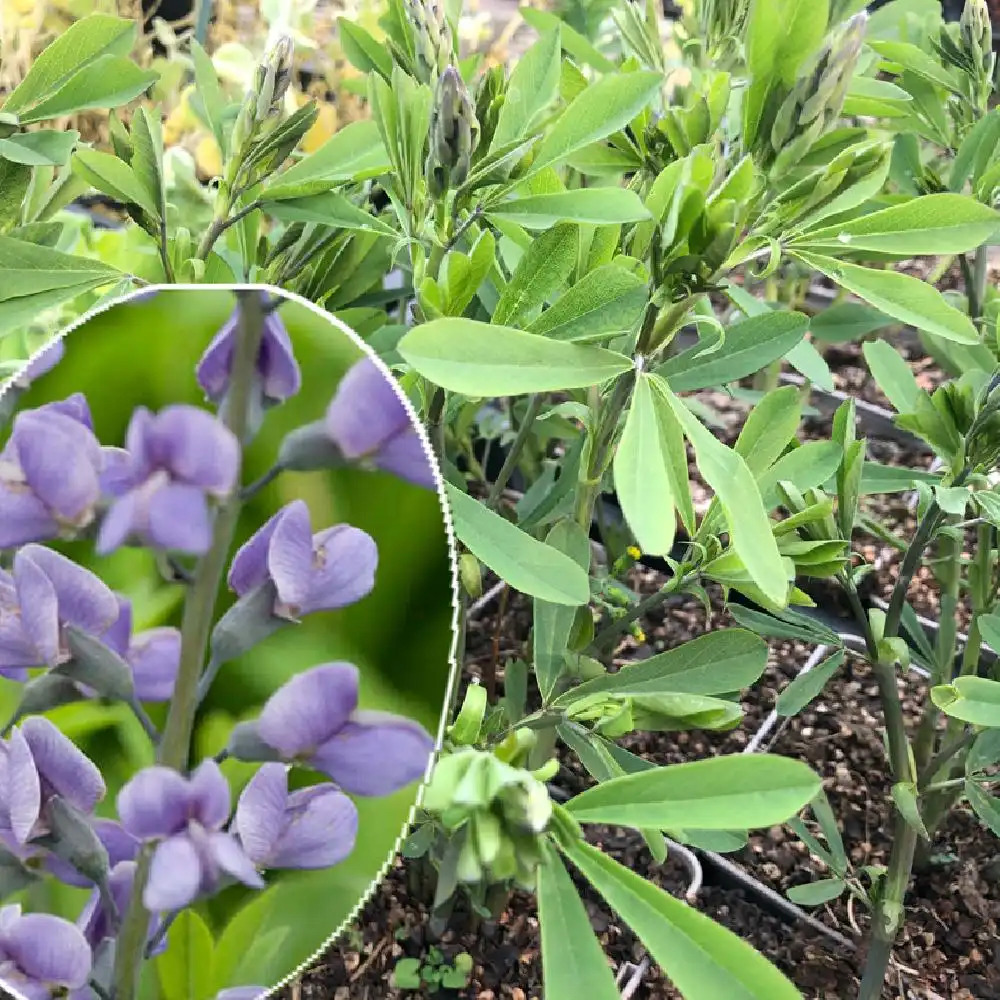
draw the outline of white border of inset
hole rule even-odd
[[[151,284],[92,308],[35,351],[18,372],[10,376],[0,384],[0,398],[11,388],[18,377],[51,346],[102,313],[132,303],[153,293],[177,291],[196,292],[230,292],[259,290],[288,301],[293,301],[307,308],[343,333],[371,359],[393,386],[418,434],[424,451],[433,469],[438,497],[447,535],[452,581],[452,638],[449,656],[449,675],[434,748],[404,827],[398,835],[386,860],[354,908],[329,936],[316,952],[282,979],[259,996],[258,1000],[272,996],[314,965],[355,921],[388,873],[406,838],[423,801],[426,786],[441,748],[449,722],[448,714],[459,680],[458,650],[459,622],[461,610],[456,538],[444,487],[444,478],[426,431],[414,407],[387,365],[357,333],[334,315],[302,296],[273,285],[255,283],[207,284]],[[0,978],[0,985],[17,1000],[28,999]]]

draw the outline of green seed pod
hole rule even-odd
[[[459,561],[459,572],[463,587],[468,595],[474,599],[480,597],[482,593],[482,575],[479,561],[472,553],[463,553]]]
[[[479,143],[479,125],[468,89],[457,70],[449,65],[438,79],[432,113],[429,147],[425,170],[428,187],[432,197],[440,198],[450,189],[460,187],[468,175],[472,156]]]

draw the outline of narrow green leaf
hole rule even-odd
[[[453,516],[455,532],[460,541],[476,556],[514,589],[549,602],[577,606],[588,603],[590,596],[588,573],[567,555],[535,539],[450,484],[445,485]]]
[[[58,131],[54,130],[38,130],[33,132],[15,133],[8,138],[0,140],[0,157],[11,162],[32,166],[61,166],[67,163],[80,133],[75,130]]]
[[[566,224],[553,227],[535,239],[521,258],[511,279],[503,291],[493,313],[492,323],[501,326],[521,327],[527,324],[568,279],[576,263],[580,231],[576,225]]]
[[[912,490],[917,483],[939,484],[941,480],[941,475],[921,470],[917,470],[894,466],[889,466],[866,460],[862,472],[860,491],[861,495],[888,494]]]
[[[12,299],[54,289],[101,284],[121,278],[122,272],[98,260],[63,253],[50,248],[28,243],[9,237],[0,237],[0,301]]]
[[[878,310],[861,303],[847,302],[829,307],[811,319],[809,330],[815,339],[828,343],[839,343],[856,340],[868,334],[892,324],[892,319]]]
[[[952,193],[928,194],[843,222],[810,231],[790,241],[790,247],[823,252],[874,252],[903,257],[961,253],[974,249],[994,236],[1000,228],[1000,213],[970,197]]]
[[[137,205],[155,219],[159,218],[158,207],[131,167],[114,155],[91,149],[78,149],[73,160],[73,170],[96,189],[123,203]]]
[[[915,277],[894,271],[873,269],[798,250],[794,255],[808,265],[895,319],[946,339],[963,344],[975,344],[979,342],[977,331],[968,316],[948,304],[940,293],[934,287]]]
[[[676,508],[673,467],[677,453],[673,451],[676,441],[661,417],[661,410],[667,410],[666,415],[676,426],[676,421],[650,386],[648,376],[640,375],[636,383],[620,441],[613,462],[614,485],[626,520],[643,552],[661,556],[669,553],[673,545],[676,529]]]
[[[564,603],[555,604],[536,598],[534,602],[533,645],[533,656],[536,678],[544,702],[548,702],[563,670],[564,660],[577,609]],[[589,572],[591,552],[589,536],[573,519],[563,519],[555,524],[546,536],[545,543],[553,549],[568,556],[585,574]]]
[[[363,28],[348,17],[338,17],[337,21],[340,34],[340,42],[346,56],[353,65],[365,73],[375,70],[385,78],[390,79],[393,63],[390,51],[384,44],[379,42]]]
[[[609,188],[590,188],[555,192],[512,199],[490,206],[486,216],[514,223],[528,229],[546,229],[560,222],[588,223],[598,225],[641,221],[649,218],[649,214],[638,195],[628,189]]]
[[[542,31],[538,39],[517,61],[510,76],[491,145],[492,151],[529,134],[540,116],[554,101],[558,92],[560,61],[560,28],[558,24],[554,29]]]
[[[778,697],[775,710],[779,716],[788,717],[796,715],[818,696],[844,662],[846,654],[842,648],[805,673],[800,673],[788,686],[783,689]]]
[[[706,429],[662,379],[651,375],[651,380],[670,405],[695,451],[700,471],[721,502],[726,515],[733,546],[754,582],[774,605],[782,606],[787,603],[788,582],[785,568],[771,529],[756,481],[742,456],[728,448]]]
[[[556,121],[538,147],[531,169],[534,174],[546,166],[552,166],[578,150],[623,128],[643,109],[662,85],[662,76],[657,73],[639,71],[626,73],[610,74],[597,80],[576,97]]]
[[[519,12],[525,21],[539,33],[558,29],[560,33],[560,43],[563,50],[579,63],[588,65],[601,72],[613,71],[616,67],[613,63],[599,52],[584,36],[564,22],[553,12],[528,6],[519,8]]]
[[[796,760],[764,754],[738,755],[711,758],[627,775],[586,790],[569,800],[566,807],[579,822],[629,826],[637,828],[727,830],[765,827],[783,822],[810,802],[820,789],[820,779],[806,764]]]
[[[943,712],[950,717],[978,726],[990,728],[1000,728],[1000,682],[977,676],[962,676],[955,679],[951,684],[935,686],[930,691],[932,702]]]
[[[749,412],[734,446],[735,451],[743,457],[752,474],[759,479],[780,457],[789,443],[794,438],[801,419],[802,400],[797,386],[785,386],[766,393]]]
[[[607,693],[620,697],[666,693],[683,693],[701,695],[721,695],[743,690],[760,678],[767,666],[767,644],[751,632],[741,629],[722,629],[699,637],[676,648],[623,667],[616,672],[584,683],[560,696],[555,705],[567,705],[596,694]]]
[[[795,639],[812,643],[835,643],[837,639],[836,634],[826,627],[814,622],[805,616],[783,611],[780,616],[763,612],[732,603],[727,605],[727,609],[738,624],[762,637]]]
[[[748,944],[710,918],[668,894],[651,882],[614,861],[583,840],[563,848],[566,855],[629,927],[638,935],[670,982],[688,1000],[801,1000],[800,994],[788,979]],[[572,1000],[572,997],[551,997],[550,1000]]]
[[[550,1000],[569,1000],[580,995],[580,984],[585,983],[588,998],[595,1000],[619,1000],[620,995],[602,948],[594,934],[588,914],[573,883],[560,858],[551,845],[546,844],[544,858],[537,871],[538,912],[545,993]]]
[[[912,782],[899,782],[892,785],[891,794],[896,806],[906,823],[914,829],[925,841],[929,841],[930,837],[920,813],[916,788]]]
[[[966,781],[964,788],[966,798],[979,818],[996,836],[1000,837],[1000,799],[994,796],[989,795],[980,784],[970,781]]]
[[[846,888],[846,884],[841,878],[830,878],[791,887],[786,890],[786,897],[797,905],[808,906],[818,906],[838,898]]]
[[[323,193],[272,201],[270,192],[263,193],[262,199],[269,215],[282,221],[298,221],[395,237],[395,231],[377,217],[355,205],[344,196],[331,191]]]
[[[199,915],[193,910],[187,909],[180,913],[168,931],[166,950],[155,959],[161,988],[166,1000],[209,1000],[214,995],[213,984],[213,971],[214,943],[210,930]]]
[[[581,342],[601,340],[632,331],[640,320],[648,299],[648,285],[631,271],[617,262],[599,267],[585,275],[537,318],[528,328],[532,333],[543,334],[552,339]]]
[[[417,372],[443,388],[475,397],[500,396],[578,388],[601,383],[630,369],[633,363],[625,356],[597,347],[560,342],[525,332],[462,318],[444,318],[416,327],[403,337],[398,346],[400,354]]]
[[[808,317],[800,313],[781,311],[771,311],[742,320],[727,328],[724,344],[717,350],[707,355],[699,345],[673,357],[657,368],[655,373],[666,380],[675,392],[685,392],[727,383],[757,372],[773,361],[786,355],[804,336],[809,324]]]
[[[210,57],[196,38],[191,38],[190,50],[194,71],[195,83],[206,122],[215,138],[220,150],[226,150],[226,138],[223,126],[223,118],[226,105],[226,100],[220,85],[218,75]]]
[[[790,349],[785,357],[786,362],[813,385],[830,392],[834,391],[835,387],[832,373],[824,357],[809,340],[803,339]]]
[[[994,614],[980,614],[977,619],[979,629],[983,640],[995,652],[1000,653],[1000,615]]]
[[[909,366],[896,349],[884,340],[876,340],[865,343],[862,349],[870,371],[877,384],[897,411],[901,413],[913,413],[920,390]]]

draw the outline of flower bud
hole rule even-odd
[[[419,81],[423,83],[431,83],[452,63],[453,43],[451,28],[446,18],[442,0],[407,0],[413,33],[415,56],[414,70]]]
[[[960,19],[959,27],[962,44],[976,65],[981,66],[992,52],[992,29],[989,11],[986,0],[966,0]]]
[[[278,115],[281,109],[281,104],[291,82],[294,47],[292,40],[287,36],[282,36],[267,54],[263,62],[258,67],[255,80],[256,102],[256,121],[259,125],[268,118]]]
[[[480,131],[473,104],[467,88],[458,71],[449,65],[438,79],[431,121],[429,150],[425,170],[428,186],[432,197],[439,198],[448,190],[461,186],[470,171],[472,155],[478,145]]]

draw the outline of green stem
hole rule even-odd
[[[527,409],[511,447],[506,456],[495,482],[491,486],[486,502],[488,508],[493,509],[496,505],[519,460],[545,398],[544,394],[536,393],[529,397]]]
[[[970,317],[975,324],[982,318],[985,298],[988,269],[988,247],[984,245],[976,249],[971,270],[966,262],[963,273],[966,283],[969,312]],[[963,262],[968,259],[963,257]]]
[[[200,562],[186,600],[183,618],[180,663],[167,721],[157,754],[157,764],[180,771],[187,770],[197,702],[198,684],[210,638],[216,601],[241,507],[238,490],[218,510],[214,526],[212,547]],[[240,323],[230,382],[226,424],[241,443],[246,439],[248,406],[263,330],[263,306],[258,291],[238,291]],[[150,914],[141,903],[148,877],[153,845],[145,845],[138,858],[131,899],[117,944],[113,994],[116,1000],[136,1000]]]
[[[622,617],[611,622],[597,633],[591,644],[591,648],[598,652],[606,652],[621,635],[627,632],[632,623],[643,617],[663,603],[672,595],[678,592],[687,581],[689,575],[679,572],[658,590],[642,599]]]
[[[260,208],[262,204],[259,200],[255,200],[242,208],[230,217],[232,205],[228,198],[222,197],[215,216],[203,236],[196,253],[196,259],[206,261],[219,238],[231,227],[241,221],[254,211]]]

